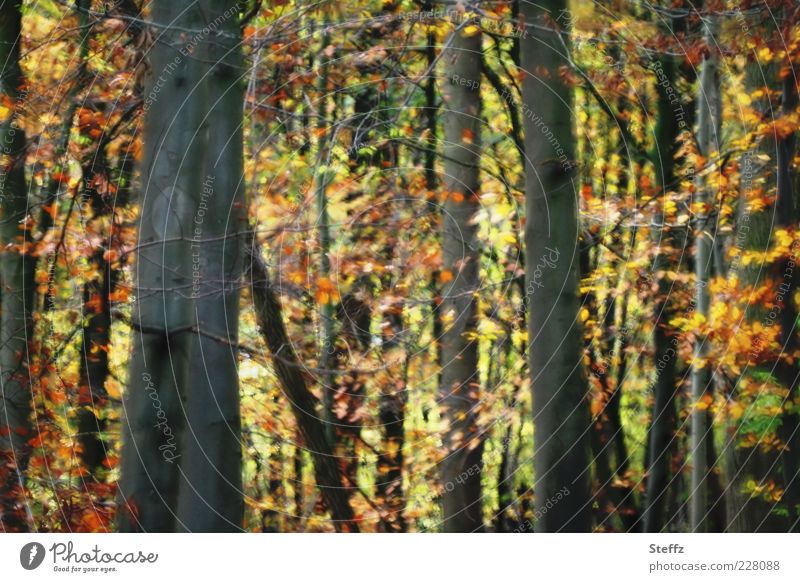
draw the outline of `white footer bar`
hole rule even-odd
[[[776,580],[800,581],[800,537],[788,534],[557,534],[456,535],[440,534],[182,534],[8,534],[0,536],[0,572],[4,581],[87,579],[117,581],[169,580],[171,576],[201,576],[203,580],[234,581],[234,577],[258,575],[259,579],[284,581],[323,579],[327,582],[358,582],[379,579],[383,582],[414,582],[428,580],[445,580],[457,582],[576,579],[580,575],[591,581],[668,580]]]

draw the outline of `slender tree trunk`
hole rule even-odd
[[[776,375],[787,391],[786,403],[782,414],[779,435],[785,447],[780,452],[784,483],[784,494],[782,499],[788,510],[790,531],[800,532],[800,416],[796,404],[800,371],[796,362],[789,363],[781,357],[776,366]],[[794,183],[797,177],[793,165],[796,149],[796,132],[778,140],[777,149],[777,198],[775,211],[777,227],[795,232],[798,227],[798,214],[794,188]],[[800,347],[796,322],[798,315],[793,297],[798,286],[798,277],[795,272],[798,252],[797,245],[791,248],[792,257],[781,260],[776,266],[776,279],[786,299],[781,307],[780,318],[781,342],[782,354],[794,357]],[[800,104],[796,76],[791,70],[783,80],[782,97],[782,109],[784,116],[795,112]]]
[[[537,532],[585,532],[591,529],[591,500],[588,469],[590,464],[589,437],[591,426],[588,404],[588,387],[583,369],[582,330],[577,318],[579,308],[578,241],[578,217],[575,176],[575,145],[572,116],[573,93],[559,74],[569,64],[565,57],[568,31],[552,29],[552,23],[567,7],[566,0],[548,0],[537,4],[523,3],[522,14],[528,33],[522,42],[522,67],[526,74],[523,86],[523,113],[525,117],[526,185],[527,215],[525,228],[527,289],[526,297],[530,310],[529,322],[530,366],[533,387],[535,504],[542,517],[534,524]]]
[[[437,116],[438,112],[437,100],[435,66],[436,60],[436,33],[431,29],[426,36],[426,58],[427,66],[431,72],[425,81],[425,121],[426,137],[425,164],[425,179],[427,190],[434,191],[437,182],[436,167]],[[433,10],[434,0],[425,0],[424,10],[429,12]]]
[[[677,145],[678,125],[675,97],[677,91],[675,84],[677,69],[674,57],[667,55],[656,61],[657,91],[658,97],[654,147],[652,157],[659,194],[662,198],[653,229],[653,241],[657,248],[652,271],[658,287],[654,308],[654,324],[653,341],[656,376],[653,389],[654,395],[652,415],[648,432],[648,441],[646,499],[642,517],[644,531],[657,532],[663,530],[672,451],[674,446],[676,376],[677,338],[668,323],[671,317],[671,306],[669,300],[671,285],[670,280],[660,275],[671,266],[669,261],[674,237],[665,226],[666,218],[665,210],[667,193],[674,183],[674,156]]]
[[[398,363],[387,368],[391,379],[381,390],[379,401],[379,419],[383,429],[380,453],[377,460],[376,486],[378,501],[388,514],[382,522],[384,531],[406,531],[407,525],[403,513],[406,502],[403,489],[403,484],[406,406],[408,397],[408,377],[410,364],[403,344],[395,340],[394,336],[404,337],[403,305],[397,303],[393,310],[386,314],[386,327],[392,335],[389,339],[384,341],[382,354],[385,361]]]
[[[442,225],[443,273],[445,282],[440,309],[444,327],[441,339],[441,366],[440,401],[444,430],[443,438],[444,456],[440,466],[442,484],[443,528],[445,532],[483,531],[481,484],[482,440],[478,434],[475,412],[480,389],[478,371],[478,346],[475,337],[477,322],[477,294],[479,287],[479,249],[477,245],[475,215],[479,208],[480,173],[479,168],[481,147],[480,136],[481,104],[479,90],[466,82],[479,83],[481,77],[482,37],[479,33],[465,32],[466,25],[454,31],[448,40],[449,46],[442,60],[447,75],[444,80],[444,133],[445,175]]]
[[[249,264],[249,275],[258,324],[273,358],[275,371],[291,404],[292,410],[314,464],[315,477],[322,496],[330,511],[336,530],[355,532],[359,529],[348,499],[347,488],[343,486],[341,471],[325,433],[325,425],[318,415],[315,398],[307,387],[300,362],[287,335],[282,316],[282,309],[279,299],[270,285],[267,268],[260,256],[257,247],[252,247]]]
[[[438,135],[438,121],[439,107],[437,101],[436,56],[436,33],[431,29],[426,36],[426,63],[429,73],[425,81],[425,115],[426,145],[424,161],[424,170],[425,184],[428,191],[432,193],[436,191],[438,183],[436,164]],[[441,385],[442,339],[441,298],[439,290],[440,271],[433,268],[429,286],[432,296],[430,303],[432,341],[434,350],[432,365],[439,370],[438,384]],[[426,0],[424,5],[426,11],[430,12],[434,7],[434,0]]]
[[[721,468],[723,464],[717,452],[715,441],[711,432],[706,449],[708,472],[707,481],[708,501],[709,505],[707,531],[711,533],[721,533],[725,531],[726,525],[726,493],[721,478]],[[714,415],[710,409],[706,411],[708,416],[707,422],[708,426],[712,426]]]
[[[404,427],[406,390],[405,386],[391,385],[388,389],[393,393],[381,396],[379,418],[381,424],[384,428],[384,435],[381,443],[382,449],[377,462],[377,468],[376,487],[378,500],[387,512],[384,527],[384,531],[406,532],[406,523],[403,513],[405,506],[405,498],[403,492],[403,448],[405,444],[405,438]]]
[[[194,309],[190,298],[193,282],[191,241],[194,223],[202,197],[205,141],[205,75],[209,66],[203,47],[209,40],[201,31],[211,23],[202,4],[196,3],[188,7],[168,0],[154,0],[150,15],[158,35],[150,50],[144,134],[144,152],[141,173],[140,219],[135,284],[136,302],[133,308],[133,346],[129,369],[129,383],[123,398],[124,414],[118,522],[120,531],[164,532],[174,530],[175,524],[184,415],[184,401],[190,376],[190,365],[193,342]]]
[[[320,276],[330,281],[331,271],[330,251],[331,245],[331,233],[328,208],[328,186],[334,174],[329,167],[332,142],[332,127],[326,127],[328,95],[329,65],[325,59],[319,66],[320,70],[318,88],[318,121],[317,130],[321,133],[318,142],[315,194],[317,213],[318,238],[320,247]],[[325,425],[325,433],[329,443],[335,452],[337,445],[337,425],[334,413],[334,375],[330,370],[336,365],[333,356],[335,352],[334,309],[333,299],[329,299],[320,307],[321,350],[319,360],[320,373],[322,378],[323,418]],[[327,19],[323,23],[325,31],[321,49],[326,49],[330,44],[330,37],[327,31]]]
[[[28,349],[32,328],[35,262],[30,253],[29,225],[25,224],[28,217],[28,192],[24,168],[26,137],[18,122],[21,106],[26,96],[20,64],[21,24],[21,2],[8,1],[0,4],[0,60],[2,72],[0,79],[0,93],[11,113],[0,129],[2,161],[0,168],[0,456],[0,531],[24,531],[28,530],[27,503],[23,487],[30,451],[29,440],[33,437],[30,419],[32,398],[28,368]]]
[[[584,333],[584,353],[588,361],[590,375],[595,377],[599,388],[592,396],[600,404],[600,410],[596,415],[592,412],[592,429],[590,435],[590,440],[594,470],[594,480],[592,486],[593,498],[598,510],[595,521],[598,525],[605,524],[610,516],[616,509],[611,498],[612,479],[611,456],[613,449],[611,448],[607,409],[612,393],[608,380],[606,363],[598,360],[594,349],[592,333]],[[591,273],[597,266],[597,262],[593,265],[591,259],[591,247],[582,244],[579,253],[579,262],[582,290],[579,303],[591,314],[599,314],[599,309],[593,284],[590,279]]]
[[[79,376],[79,393],[76,420],[82,462],[94,479],[101,480],[105,478],[103,471],[108,449],[102,435],[108,425],[105,412],[108,396],[105,386],[109,373],[109,356],[111,321],[111,296],[121,275],[120,267],[107,258],[107,252],[119,246],[117,229],[112,225],[104,237],[105,245],[95,251],[89,260],[99,276],[85,283],[83,293],[85,323],[82,332],[82,349]],[[120,156],[115,176],[109,175],[108,145],[114,135],[104,134],[93,155],[83,168],[83,188],[96,220],[100,223],[110,217],[113,225],[116,209],[127,208],[130,200],[134,163],[129,144]],[[140,10],[129,0],[124,0],[116,6],[127,16],[137,18]],[[88,21],[87,2],[76,5],[83,26]],[[135,42],[141,32],[141,26],[132,22],[126,30]],[[101,192],[97,187],[102,183],[113,184],[114,188]],[[88,40],[85,36],[80,51],[88,50]]]
[[[612,470],[615,482],[612,486],[612,494],[616,505],[615,511],[625,532],[634,529],[638,520],[638,511],[633,487],[627,475],[630,464],[630,457],[626,442],[621,413],[622,391],[627,365],[626,347],[628,331],[626,325],[628,306],[628,293],[623,283],[622,288],[618,288],[608,302],[608,307],[605,317],[605,338],[604,347],[610,359],[618,361],[614,379],[611,378],[610,367],[606,364],[604,380],[609,394],[604,411],[607,418],[608,447],[613,458]],[[620,325],[616,325],[617,306],[621,300]],[[631,235],[630,247],[635,243],[635,236]]]
[[[100,479],[107,456],[106,444],[101,435],[106,429],[106,420],[104,413],[108,396],[105,385],[109,372],[109,354],[111,319],[111,305],[110,296],[119,277],[119,270],[107,258],[107,251],[115,246],[113,227],[104,238],[106,244],[95,251],[89,259],[97,274],[83,285],[84,322],[82,332],[82,349],[79,374],[79,389],[76,419],[82,462],[94,479]],[[92,209],[94,221],[101,224],[112,215],[114,206],[126,206],[130,175],[126,170],[127,162],[123,160],[116,180],[111,178],[104,148],[102,143],[84,169],[83,183],[84,195]],[[114,193],[109,189],[102,191],[98,189],[101,184],[113,184],[117,187]]]
[[[498,482],[497,486],[498,506],[498,511],[494,519],[494,524],[495,532],[500,533],[510,532],[513,528],[512,526],[513,522],[509,514],[514,502],[512,461],[513,452],[511,449],[511,445],[513,434],[513,424],[509,421],[505,431],[502,443],[501,460],[498,470]]]
[[[238,19],[238,4],[232,0],[203,0],[206,17],[209,22],[219,22],[213,42],[208,43],[207,59],[211,69],[206,79],[209,108],[206,119],[208,146],[205,154],[204,181],[192,224],[192,296],[196,329],[192,344],[190,381],[186,397],[186,431],[183,441],[178,509],[179,529],[197,532],[240,531],[243,525],[242,457],[240,404],[237,359],[239,295],[243,265],[242,238],[247,227],[244,199],[243,148],[243,103],[242,78],[245,74],[241,53],[241,34]]]
[[[712,386],[711,367],[705,362],[709,348],[707,338],[698,336],[695,340],[694,353],[695,361],[692,366],[691,450],[692,464],[689,507],[691,530],[695,532],[707,532],[706,515],[708,508],[708,474],[711,469],[707,464],[709,441],[713,439],[713,428],[709,423],[708,409]],[[697,100],[698,140],[701,155],[708,159],[719,150],[719,140],[721,121],[718,61],[715,46],[718,27],[712,15],[704,20],[704,34],[708,52],[703,61]],[[703,179],[699,179],[696,202],[699,209],[695,216],[695,272],[696,278],[695,309],[707,322],[709,315],[710,300],[708,285],[712,266],[714,229],[710,210],[716,198],[715,193],[706,186]]]
[[[779,482],[781,477],[780,451],[774,449],[765,451],[739,446],[742,426],[740,421],[729,420],[724,454],[727,489],[729,493],[727,530],[733,532],[784,531],[791,525],[791,521],[773,511],[773,503],[746,490],[747,483],[754,482],[760,485]],[[769,165],[775,168],[776,147],[780,147],[774,136],[765,136],[758,145],[744,153],[739,162],[741,179],[736,239],[744,251],[765,252],[770,249],[773,231],[784,218],[779,215],[786,213],[786,219],[792,215],[790,210],[779,210],[780,194],[774,207],[761,210],[751,210],[748,206],[748,197],[753,190],[762,189],[766,192],[775,187],[774,176]],[[773,92],[780,88],[772,82],[777,78],[778,68],[773,61],[764,65],[756,59],[745,66],[744,83],[746,94],[752,94],[765,86]],[[759,262],[746,266],[733,261],[729,270],[732,277],[738,278],[743,285],[757,289],[777,282],[770,279],[776,272]],[[759,112],[765,122],[774,122],[779,116],[774,99],[768,94],[751,104]],[[749,322],[765,323],[768,312],[764,304],[752,304],[747,307],[745,316]],[[739,381],[771,369],[769,365],[756,362],[731,387],[729,399],[740,398],[736,390]],[[770,19],[764,23],[768,37],[774,34],[774,23]],[[753,132],[757,130],[758,123],[745,121],[744,131]],[[780,364],[776,362],[775,372],[782,384]],[[762,159],[772,160],[763,164]]]
[[[303,522],[304,500],[304,473],[303,450],[299,447],[295,445],[293,455],[294,493],[293,497],[294,503],[295,513],[294,517],[295,527],[297,531],[301,531],[304,526]]]

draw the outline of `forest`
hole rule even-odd
[[[800,528],[800,266],[800,156],[796,144],[800,121],[800,4],[792,0],[0,0],[0,532],[799,532]]]

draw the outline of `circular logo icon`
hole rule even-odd
[[[23,546],[20,552],[20,562],[23,568],[27,570],[33,570],[40,566],[45,557],[45,549],[43,545],[37,542],[30,542]]]

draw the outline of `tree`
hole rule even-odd
[[[0,283],[0,389],[2,393],[0,400],[0,525],[4,531],[23,531],[28,529],[24,492],[25,474],[30,452],[29,442],[33,435],[30,421],[31,407],[31,394],[28,351],[31,338],[35,264],[30,252],[28,213],[28,189],[25,174],[26,134],[19,121],[27,94],[20,64],[21,26],[21,2],[4,2],[0,8],[0,60],[3,64],[0,79],[1,99],[9,111],[0,128],[2,149],[2,166],[0,170]]]
[[[798,309],[795,301],[787,300],[781,305],[780,326],[781,356],[776,364],[776,375],[787,392],[781,417],[780,436],[784,445],[780,453],[783,473],[784,495],[782,499],[787,504],[789,531],[800,532],[800,414],[797,409],[798,387],[800,376],[794,357],[800,347],[797,326]],[[791,233],[796,233],[800,216],[796,197],[797,171],[793,161],[796,155],[797,129],[791,130],[784,134],[778,135],[778,124],[773,122],[774,137],[776,142],[776,186],[775,221],[777,226]],[[796,112],[800,102],[797,83],[797,75],[790,57],[788,62],[780,72],[783,77],[780,82],[781,92],[781,117],[789,116]],[[794,271],[796,259],[793,245],[790,255],[777,262],[774,268],[780,291],[785,291],[786,297],[793,297],[800,285]]]
[[[656,77],[657,109],[651,160],[655,172],[658,203],[652,233],[655,255],[652,264],[652,276],[658,288],[654,303],[653,353],[656,376],[653,385],[653,408],[647,438],[647,479],[642,524],[645,533],[662,531],[666,514],[667,490],[669,482],[670,462],[675,446],[674,432],[676,424],[676,397],[677,337],[669,323],[674,307],[670,299],[672,285],[665,273],[672,265],[670,259],[678,239],[667,224],[669,218],[668,205],[670,189],[674,187],[675,175],[675,154],[678,147],[679,126],[675,106],[681,114],[680,97],[677,93],[676,84],[678,69],[676,59],[672,54],[661,54],[655,59],[654,68]],[[672,24],[667,29],[672,32]]]
[[[186,432],[183,442],[178,509],[179,529],[210,532],[241,531],[243,520],[241,418],[237,361],[238,357],[239,291],[243,269],[243,240],[247,226],[244,195],[243,154],[243,105],[242,78],[245,74],[241,54],[241,31],[238,20],[239,3],[229,0],[205,0],[204,14],[216,34],[201,57],[211,66],[206,78],[203,139],[207,140],[204,165],[204,180],[192,227],[192,290],[194,325],[190,379],[186,396]]]
[[[690,492],[690,515],[692,531],[705,531],[708,508],[708,472],[712,469],[707,465],[709,439],[713,438],[713,428],[710,424],[707,410],[710,397],[711,371],[706,361],[709,347],[707,338],[699,337],[695,340],[695,361],[692,368],[692,385],[691,440],[692,468]],[[703,23],[708,52],[703,60],[698,89],[697,105],[698,143],[701,155],[707,160],[720,151],[721,105],[719,91],[719,74],[715,42],[718,29],[715,16],[708,16]],[[707,320],[709,316],[710,298],[708,288],[712,263],[713,232],[710,213],[707,209],[716,197],[711,189],[699,178],[697,204],[700,209],[696,217],[695,234],[695,273],[696,277],[695,304],[697,312]]]
[[[440,278],[444,283],[440,308],[444,328],[441,337],[441,376],[439,388],[441,414],[444,425],[443,443],[445,456],[441,462],[443,529],[448,532],[469,532],[483,530],[481,482],[480,473],[483,442],[477,426],[476,407],[479,401],[478,346],[474,337],[477,324],[477,294],[480,284],[480,255],[476,238],[477,228],[475,215],[480,206],[481,98],[476,88],[481,83],[482,37],[476,25],[466,20],[456,23],[456,28],[447,39],[441,60],[445,71],[442,110],[444,133],[444,172],[442,220],[442,272]]]
[[[141,169],[140,219],[135,284],[136,301],[133,313],[133,345],[129,369],[129,385],[123,397],[124,419],[118,521],[120,531],[174,531],[178,504],[179,466],[185,417],[184,404],[188,391],[194,342],[195,311],[191,296],[193,282],[192,251],[193,224],[201,207],[204,175],[197,169],[206,167],[206,78],[209,68],[204,47],[209,40],[203,30],[213,24],[202,2],[186,7],[162,0],[152,3],[151,22],[158,34],[149,52],[146,95],[156,96],[146,109],[144,123],[144,154]]]
[[[359,529],[343,483],[342,473],[332,452],[332,447],[327,439],[324,421],[319,418],[315,399],[307,387],[300,362],[288,337],[283,319],[280,300],[271,285],[268,270],[257,247],[251,246],[248,271],[258,323],[265,341],[273,357],[273,364],[293,412],[306,446],[313,458],[317,484],[328,507],[337,530],[355,532]]]
[[[582,332],[579,320],[578,259],[578,216],[575,177],[575,148],[572,117],[573,92],[561,74],[568,64],[569,33],[553,23],[568,9],[565,0],[549,0],[539,4],[523,3],[522,12],[528,35],[522,40],[521,61],[525,75],[523,86],[526,168],[526,301],[529,306],[529,361],[533,392],[535,501],[541,516],[534,525],[538,532],[587,531],[591,528],[591,502],[588,473],[590,464],[588,435],[591,428],[587,397],[588,389],[582,365]]]

